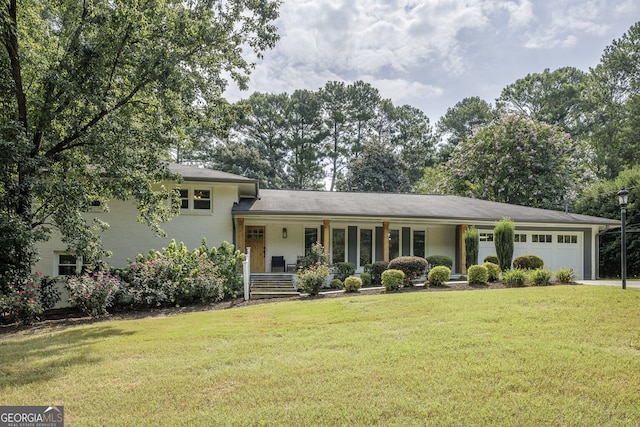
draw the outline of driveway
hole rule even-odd
[[[611,286],[619,287],[622,288],[622,284],[621,280],[606,280],[580,280],[576,282],[578,283],[588,285]],[[633,281],[627,280],[627,288],[640,288],[640,281],[634,280]]]

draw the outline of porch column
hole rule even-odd
[[[383,222],[383,237],[382,241],[383,251],[383,259],[385,262],[389,262],[389,222]]]
[[[238,247],[237,248],[240,252],[244,254],[246,251],[246,244],[244,218],[237,218],[237,243]]]
[[[324,237],[323,235],[324,247],[324,252],[327,262],[329,261],[330,249],[330,220],[326,219],[324,220],[323,221],[323,229]]]
[[[467,273],[466,266],[466,249],[464,237],[464,234],[467,229],[467,225],[463,224],[458,226],[458,249],[459,271],[462,275]]]

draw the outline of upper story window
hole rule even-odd
[[[210,188],[192,187],[178,189],[182,212],[204,213],[212,211],[212,191]]]

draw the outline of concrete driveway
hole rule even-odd
[[[606,286],[613,286],[622,288],[622,284],[621,280],[606,280],[580,280],[576,283],[587,285]],[[640,288],[640,281],[634,280],[633,281],[627,280],[627,288]]]

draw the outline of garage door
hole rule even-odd
[[[545,232],[516,232],[514,247],[514,258],[521,255],[533,254],[541,257],[544,261],[545,267],[553,272],[557,270],[567,268],[574,269],[577,279],[581,279],[583,275],[583,239],[584,237],[582,232],[557,232],[553,233]],[[479,260],[481,261],[488,255],[496,255],[495,245],[493,239],[493,231],[486,231],[480,230],[480,237]]]

